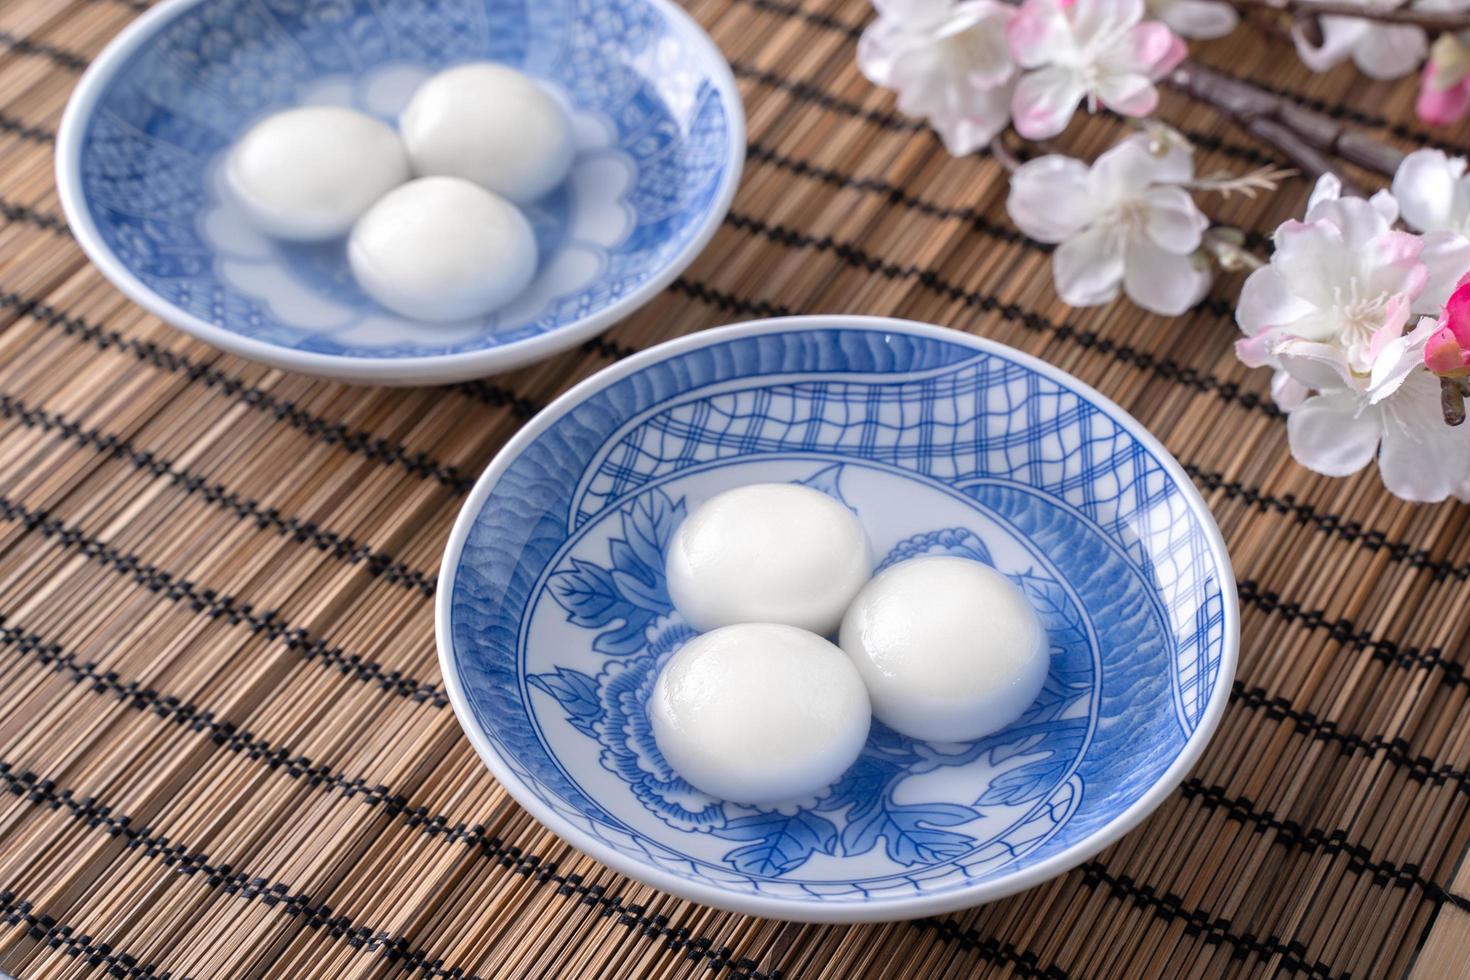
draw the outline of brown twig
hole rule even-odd
[[[1414,9],[1407,7],[1387,7],[1356,3],[1346,0],[1222,0],[1242,12],[1262,11],[1294,17],[1343,16],[1403,26],[1416,26],[1432,33],[1441,33],[1449,31],[1470,30],[1470,12]]]
[[[1186,62],[1167,75],[1167,83],[1191,98],[1219,110],[1251,134],[1283,154],[1305,174],[1314,179],[1329,171],[1343,177],[1334,163],[1339,160],[1391,177],[1404,157],[1401,151],[1376,141],[1334,119],[1295,104],[1282,97],[1202,65]],[[1359,194],[1361,190],[1343,178],[1344,194]]]
[[[1464,398],[1470,391],[1470,386],[1464,378],[1440,377],[1442,417],[1448,426],[1458,426],[1464,423],[1466,416]]]

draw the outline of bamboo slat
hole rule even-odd
[[[691,269],[647,307],[584,347],[506,376],[440,390],[342,387],[229,357],[162,324],[122,298],[88,263],[61,220],[50,163],[56,124],[82,68],[146,5],[142,0],[0,0],[0,704],[0,977],[736,977],[753,978],[1463,976],[1470,934],[1470,616],[1470,507],[1408,505],[1383,493],[1372,473],[1331,481],[1296,467],[1261,377],[1234,359],[1230,278],[1198,310],[1171,320],[1124,305],[1072,311],[1054,297],[1045,250],[1015,234],[1004,213],[1005,173],[985,156],[954,160],[856,71],[853,45],[870,12],[866,0],[686,0],[732,62],[749,114],[749,165],[729,218]],[[934,920],[842,928],[742,918],[677,900],[618,875],[570,849],[523,812],[481,766],[447,708],[434,654],[431,599],[441,547],[472,479],[539,406],[624,354],[687,332],[756,315],[854,311],[927,320],[1008,342],[1076,374],[1140,417],[1186,465],[1220,520],[1242,585],[1243,653],[1230,708],[1204,760],[1152,819],[1082,868],[1016,897]],[[1429,133],[1411,120],[1415,83],[1368,83],[1350,67],[1313,76],[1273,34],[1245,30],[1195,48],[1202,61],[1265,84],[1401,144],[1470,151],[1464,132]],[[1270,157],[1226,122],[1166,94],[1163,112],[1195,139],[1200,169],[1241,168]],[[1302,207],[1304,183],[1273,196],[1220,202],[1216,217],[1263,233]],[[1061,142],[1074,155],[1096,155],[1122,132],[1116,119],[1081,118]]]

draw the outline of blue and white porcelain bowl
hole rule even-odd
[[[152,9],[119,35],[86,73],[65,113],[56,151],[59,188],[68,220],[88,255],[124,293],[171,324],[227,350],[279,367],[360,382],[399,384],[452,382],[522,366],[585,340],[647,302],[693,260],[721,222],[735,191],[744,157],[744,112],[728,64],[702,30],[669,0],[318,0],[171,0]],[[425,325],[391,314],[363,295],[350,276],[342,242],[311,246],[274,241],[255,233],[220,188],[221,161],[233,142],[261,117],[299,104],[347,104],[392,121],[420,81],[445,66],[476,60],[505,62],[541,80],[571,113],[580,152],[568,183],[528,209],[542,254],[538,276],[526,294],[493,316],[451,325]]]
[[[938,327],[887,319],[815,316],[762,321],[698,333],[630,357],[566,393],[515,436],[477,483],[453,529],[441,570],[436,611],[440,664],[459,720],[491,770],[529,811],[574,845],[626,874],[688,898],[750,914],[813,921],[889,920],[969,906],[1018,891],[1075,866],[1134,826],[1170,793],[1200,755],[1226,704],[1237,655],[1238,605],[1226,548],[1206,506],[1176,461],[1134,418],[1062,371],[1001,345]],[[855,509],[884,564],[919,555],[955,554],[993,565],[1026,590],[1049,630],[1052,669],[1040,699],[1015,726],[975,743],[933,745],[902,737],[875,722],[866,750],[840,782],[808,799],[780,808],[745,807],[708,798],[671,771],[652,739],[645,706],[659,666],[693,633],[668,601],[664,549],[681,518],[713,493],[764,480],[805,482]]]

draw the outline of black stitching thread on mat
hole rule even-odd
[[[1315,740],[1338,745],[1345,756],[1358,749],[1370,755],[1382,752],[1385,760],[1404,770],[1411,781],[1422,784],[1440,785],[1451,784],[1458,792],[1470,794],[1470,771],[1447,765],[1436,766],[1433,759],[1421,754],[1415,756],[1409,743],[1403,737],[1364,736],[1338,730],[1336,722],[1331,719],[1322,719],[1312,712],[1293,707],[1288,699],[1270,694],[1260,687],[1245,687],[1239,680],[1232,684],[1232,697],[1236,702],[1261,711],[1270,719],[1291,721],[1298,732],[1309,735]]]
[[[839,171],[787,156],[761,143],[752,142],[747,145],[747,161],[772,165],[799,176],[808,177],[833,187],[878,195],[892,205],[940,220],[961,219],[984,235],[1006,243],[1023,245],[1040,252],[1052,252],[1055,246],[1030,239],[1012,227],[989,221],[977,208],[940,205],[912,195],[899,186],[878,178],[857,178]]]
[[[1103,884],[1118,898],[1131,901],[1136,907],[1150,909],[1156,917],[1166,921],[1183,921],[1185,933],[1210,945],[1230,945],[1233,958],[1242,959],[1250,953],[1264,960],[1280,957],[1280,969],[1326,979],[1335,977],[1330,966],[1320,960],[1308,961],[1308,949],[1299,939],[1285,942],[1274,936],[1259,938],[1249,932],[1237,934],[1231,922],[1223,917],[1212,917],[1203,909],[1186,907],[1181,897],[1167,892],[1161,895],[1153,886],[1139,883],[1127,874],[1113,875],[1097,860],[1080,866],[1084,879],[1093,884]]]
[[[71,232],[65,221],[59,216],[39,211],[29,206],[0,201],[0,217],[7,221],[24,221],[43,229],[64,237],[71,237]]]
[[[1058,965],[1052,964],[1043,967],[1035,952],[1019,949],[1012,944],[980,933],[973,928],[962,929],[952,920],[928,917],[911,921],[920,931],[932,931],[938,940],[981,955],[992,962],[1011,966],[1017,975],[1038,980],[1067,980],[1069,974]]]
[[[80,54],[43,42],[35,41],[29,38],[16,35],[8,31],[0,30],[0,46],[4,46],[17,53],[38,55],[47,58],[60,67],[73,72],[81,72],[88,66],[88,60]]]
[[[146,963],[106,942],[100,941],[86,932],[78,935],[73,927],[59,922],[49,915],[35,913],[33,904],[8,890],[0,891],[0,922],[10,925],[25,925],[27,936],[71,958],[83,958],[91,967],[105,967],[105,973],[115,977],[143,980],[172,980],[173,974]]]
[[[370,785],[360,778],[352,779],[283,746],[276,745],[175,697],[165,697],[135,681],[124,683],[114,671],[102,671],[97,664],[80,660],[57,644],[0,620],[0,640],[48,667],[140,711],[151,711],[164,719],[210,735],[216,745],[261,761],[293,778],[359,799],[391,816],[407,815],[407,824],[434,836],[475,843],[484,830],[451,824],[444,815],[433,815],[423,806],[410,808],[407,799],[381,784]],[[1245,800],[1227,800],[1222,792],[1208,791],[1195,779],[1196,795],[1205,808],[1225,808],[1233,819],[1247,819],[1265,829],[1276,830],[1283,843],[1314,853],[1318,849],[1347,854],[1355,860],[1348,865],[1354,873],[1371,872],[1377,884],[1418,884],[1433,902],[1470,903],[1420,875],[1417,865],[1396,866],[1388,862],[1373,862],[1366,846],[1351,843],[1341,831],[1302,830],[1267,813],[1258,813]],[[1238,682],[1232,687],[1232,699],[1255,710],[1265,709],[1268,717],[1292,720],[1302,732],[1352,748],[1384,752],[1387,761],[1408,768],[1414,781],[1440,783],[1455,778],[1463,789],[1470,783],[1470,776],[1446,766],[1435,768],[1431,759],[1410,757],[1405,741],[1337,733],[1335,724],[1294,708],[1283,698],[1272,698],[1259,689],[1246,689]],[[1013,962],[1006,950],[971,936],[978,952]],[[1019,966],[1036,965],[1021,952]],[[545,865],[541,858],[526,858],[527,864]],[[1244,939],[1247,946],[1254,940],[1247,935],[1226,940]]]
[[[458,980],[479,980],[459,967],[446,968],[442,959],[432,959],[425,950],[413,947],[407,937],[374,931],[284,885],[231,868],[228,864],[212,865],[207,856],[144,827],[134,827],[132,819],[91,797],[77,798],[70,788],[58,788],[53,781],[24,770],[18,772],[8,763],[0,760],[0,781],[10,793],[40,805],[67,810],[73,818],[125,841],[128,848],[158,860],[181,875],[201,876],[208,886],[276,909],[357,949],[385,953],[387,958],[431,977]],[[467,844],[514,873],[532,878],[539,884],[556,884],[558,894],[577,896],[582,904],[598,908],[602,917],[616,916],[621,924],[645,936],[663,940],[666,948],[676,951],[716,972],[727,970],[743,980],[779,980],[779,971],[759,972],[755,960],[736,957],[735,951],[706,937],[696,937],[688,927],[671,927],[667,915],[648,915],[644,906],[625,903],[619,896],[607,896],[605,886],[586,884],[581,874],[558,872],[557,864],[485,834],[484,828],[459,825],[424,828],[429,833]],[[126,976],[154,976],[130,973]]]
[[[1252,800],[1243,796],[1230,796],[1223,787],[1207,785],[1197,778],[1189,778],[1181,784],[1180,791],[1186,798],[1195,799],[1212,808],[1224,810],[1228,820],[1244,824],[1253,824],[1261,831],[1273,833],[1279,842],[1310,854],[1319,852],[1333,856],[1347,855],[1346,868],[1354,874],[1371,873],[1373,883],[1382,887],[1417,888],[1438,905],[1447,903],[1470,912],[1470,899],[1456,894],[1437,882],[1424,876],[1417,863],[1408,862],[1401,865],[1387,860],[1375,860],[1367,845],[1352,842],[1345,830],[1336,828],[1329,832],[1316,828],[1306,828],[1296,821],[1280,819],[1272,811],[1260,809]]]
[[[1286,622],[1299,624],[1309,630],[1324,629],[1335,640],[1360,653],[1367,653],[1375,660],[1404,669],[1443,670],[1442,682],[1448,686],[1470,686],[1470,679],[1463,664],[1445,657],[1444,652],[1435,646],[1424,650],[1412,645],[1401,645],[1390,639],[1376,638],[1366,629],[1360,629],[1346,617],[1330,618],[1321,610],[1305,610],[1299,602],[1283,600],[1274,590],[1264,589],[1250,578],[1237,581],[1237,590],[1240,600],[1251,604],[1264,612],[1282,617]]]
[[[204,588],[141,560],[137,555],[126,553],[55,518],[44,510],[32,509],[0,496],[0,517],[18,523],[128,577],[151,592],[185,605],[211,619],[249,627],[253,633],[281,643],[310,661],[317,661],[357,680],[376,685],[393,694],[418,702],[427,702],[442,708],[448,700],[441,688],[412,678],[399,669],[387,670],[375,662],[337,646],[331,646],[302,627],[290,624],[278,611],[257,612],[251,604],[211,588]]]
[[[54,142],[55,134],[48,129],[27,124],[0,111],[0,131],[31,141],[44,144],[50,144]]]
[[[269,414],[316,438],[378,462],[398,465],[416,476],[432,479],[461,493],[467,492],[473,481],[453,467],[436,462],[424,452],[410,453],[403,446],[361,430],[353,430],[310,413],[290,402],[212,367],[160,347],[152,342],[125,337],[117,331],[108,330],[66,313],[38,300],[13,292],[0,291],[0,308],[8,308],[48,326],[59,328],[65,334],[91,343],[100,350],[116,349],[161,369],[186,376],[189,380],[217,390]]]
[[[12,419],[29,428],[55,433],[112,458],[122,460],[155,477],[165,477],[177,487],[266,530],[300,543],[310,544],[319,551],[350,564],[361,565],[372,575],[430,597],[435,592],[435,579],[385,553],[353,539],[322,528],[313,521],[283,514],[276,508],[269,507],[191,472],[177,468],[174,464],[117,436],[84,427],[58,414],[30,406],[0,391],[0,417]]]
[[[113,696],[136,711],[146,711],[196,732],[206,732],[218,746],[260,761],[294,779],[306,779],[311,785],[338,790],[350,799],[359,796],[371,807],[380,807],[393,816],[410,810],[408,800],[381,783],[372,787],[362,779],[351,779],[284,746],[278,746],[175,696],[166,696],[133,680],[124,683],[118,673],[80,659],[55,642],[10,624],[0,615],[0,642],[101,694]],[[1291,720],[1300,734],[1344,746],[1344,751],[1382,752],[1389,764],[1406,769],[1413,782],[1440,784],[1453,781],[1463,792],[1470,792],[1470,773],[1444,765],[1437,767],[1429,757],[1411,755],[1407,740],[1343,734],[1333,722],[1293,707],[1287,698],[1274,698],[1261,688],[1247,688],[1237,679],[1230,689],[1231,700],[1276,720]],[[1436,901],[1450,900],[1470,908],[1470,901],[1453,896],[1441,884],[1405,877],[1405,871],[1386,862],[1363,867],[1396,880],[1418,883]],[[1298,842],[1311,853],[1311,839],[1339,842],[1338,848],[1367,860],[1373,855],[1365,846],[1348,844],[1343,832],[1312,829]],[[1246,804],[1234,804],[1232,817],[1249,819],[1258,826],[1274,828],[1274,815],[1257,813]],[[416,818],[435,827],[448,826],[446,818],[416,807]],[[1204,804],[1213,809],[1222,805],[1204,792]],[[1406,865],[1409,876],[1417,873],[1417,865]]]
[[[1272,511],[1293,517],[1299,524],[1310,525],[1323,532],[1363,546],[1372,552],[1385,551],[1392,562],[1429,572],[1435,581],[1451,578],[1463,580],[1470,576],[1470,563],[1456,564],[1444,559],[1433,559],[1426,549],[1415,549],[1406,541],[1390,541],[1381,530],[1366,530],[1360,522],[1346,519],[1334,514],[1320,512],[1288,493],[1278,497],[1265,493],[1259,488],[1225,479],[1222,473],[1205,470],[1194,464],[1185,463],[1183,468],[1199,486],[1207,490],[1219,490],[1228,498],[1240,500],[1262,512]]]

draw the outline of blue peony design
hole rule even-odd
[[[1069,711],[1091,690],[1092,668],[1086,623],[1065,589],[1048,575],[1034,571],[1011,576],[1033,601],[1049,631],[1053,667],[1040,699],[1014,727],[971,745],[938,747],[903,737],[875,721],[864,752],[840,781],[813,797],[779,807],[752,808],[717,800],[688,785],[665,761],[653,738],[646,706],[660,667],[694,632],[672,607],[663,570],[669,541],[686,514],[686,503],[653,488],[618,512],[621,535],[610,540],[607,565],[575,558],[550,578],[551,594],[573,624],[595,632],[591,648],[607,660],[596,676],[564,667],[530,677],[530,683],[559,702],[568,723],[601,746],[600,764],[625,782],[643,806],[673,828],[710,834],[739,845],[722,856],[730,866],[746,874],[776,877],[795,871],[816,854],[854,856],[880,848],[892,862],[911,868],[958,859],[984,843],[961,828],[982,818],[987,807],[1023,805],[1044,798],[1064,779],[1086,738],[1087,720]],[[973,802],[898,803],[894,793],[907,777],[987,758],[1000,772]],[[880,570],[907,558],[933,554],[957,555],[994,565],[988,548],[972,530],[947,528],[913,536],[897,544],[878,566]],[[841,463],[799,481],[840,499]]]

